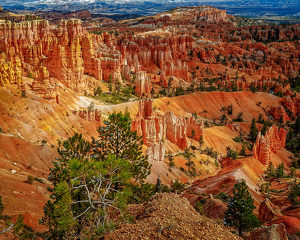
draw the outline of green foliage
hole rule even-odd
[[[29,71],[27,77],[33,79],[34,79],[33,75],[31,71]]]
[[[257,136],[258,134],[258,130],[256,125],[256,121],[254,117],[252,120],[252,122],[250,128],[249,137],[252,142],[256,141]]]
[[[80,160],[75,158],[69,161],[67,167],[69,171],[68,176],[68,181],[63,181],[56,183],[52,196],[55,200],[46,204],[45,209],[45,215],[51,218],[47,223],[51,225],[52,235],[58,238],[67,237],[75,233],[82,238],[90,238],[95,237],[99,232],[103,233],[110,229],[113,223],[109,215],[109,211],[116,210],[121,213],[126,206],[127,200],[132,193],[128,185],[131,178],[130,167],[130,163],[113,155],[108,155],[107,159],[100,159],[87,158]]]
[[[277,178],[281,178],[285,177],[284,168],[284,166],[282,162],[276,169],[275,172],[275,177]]]
[[[168,151],[166,156],[169,161],[169,166],[171,167],[175,167],[174,159],[171,151]]]
[[[265,173],[267,179],[268,178],[282,178],[287,177],[284,171],[284,166],[282,162],[276,169],[272,163],[270,163]]]
[[[26,98],[27,96],[26,95],[26,91],[24,90],[21,91],[21,96],[22,98]]]
[[[226,156],[231,158],[235,160],[237,158],[238,154],[238,152],[233,150],[229,147],[225,148],[227,149],[227,155]]]
[[[183,88],[181,87],[177,87],[175,92],[175,96],[185,95],[184,94],[185,92]]]
[[[296,155],[296,154],[300,152],[300,115],[298,115],[294,124],[293,123],[287,134],[286,141],[286,148]]]
[[[12,223],[11,219],[9,216],[3,215],[4,207],[3,203],[2,202],[2,198],[0,195],[0,221],[3,220],[6,222],[2,225],[4,225],[4,229],[0,229],[0,235],[5,232],[8,231],[13,234],[15,235],[15,239],[26,240],[33,239],[34,237],[34,233],[31,228],[28,227],[24,225],[23,220],[24,220],[23,216],[19,215],[18,216],[16,219],[15,223]],[[0,237],[2,240],[1,236]]]
[[[243,144],[242,148],[240,152],[240,155],[245,156],[246,156],[246,146]]]
[[[244,122],[243,116],[243,112],[239,112],[237,116],[234,120],[235,121],[240,122]]]
[[[243,139],[241,137],[237,136],[238,137],[234,137],[233,140],[234,141],[240,143],[244,142],[243,141]]]
[[[196,173],[195,164],[193,160],[192,162],[192,157],[195,157],[195,154],[191,152],[189,148],[186,148],[183,153],[176,154],[183,157],[187,162],[184,164],[188,167],[188,171],[191,175],[195,175]]]
[[[30,184],[32,184],[34,180],[34,179],[30,174],[27,179],[27,183]]]
[[[133,86],[129,85],[122,85],[120,81],[116,81],[115,83],[109,82],[108,87],[110,92],[106,93],[101,91],[103,90],[99,87],[96,89],[94,89],[94,95],[89,97],[93,97],[95,99],[99,100],[108,104],[118,104],[130,101],[131,98],[134,98],[134,90]]]
[[[272,162],[270,162],[267,169],[265,173],[267,178],[271,178],[275,176],[275,168]]]
[[[195,203],[195,207],[196,211],[200,214],[203,215],[204,213],[203,205],[201,201],[199,201]]]
[[[299,202],[297,199],[300,195],[300,186],[299,182],[298,184],[295,182],[292,187],[289,194],[288,193],[288,197],[291,202],[294,206],[300,204],[300,200]]]
[[[91,143],[84,140],[80,134],[76,134],[64,142],[58,142],[58,152],[60,156],[53,163],[54,167],[50,172],[49,180],[53,183],[51,198],[44,206],[44,214],[43,223],[49,228],[48,239],[72,239],[75,237],[81,239],[92,239],[100,236],[104,233],[111,230],[115,224],[110,214],[124,216],[123,213],[133,192],[136,191],[135,186],[139,187],[138,183],[143,184],[143,181],[150,172],[150,166],[146,157],[141,154],[142,143],[141,138],[137,136],[137,133],[131,131],[131,123],[129,114],[113,113],[109,117],[104,126],[98,129],[99,137],[97,140],[93,138]],[[147,188],[142,185],[141,192],[145,192]]]
[[[184,191],[184,190],[186,187],[186,185],[178,181],[180,180],[176,179],[173,183],[171,187],[171,192],[175,192],[175,193],[179,194]]]
[[[259,114],[257,122],[263,124],[264,124],[264,119],[262,114]]]
[[[290,168],[290,172],[289,176],[293,178],[296,177],[296,169],[293,167]]]
[[[256,93],[258,90],[254,83],[252,82],[250,86],[250,91],[254,93]]]
[[[98,87],[94,89],[94,96],[99,96],[102,92],[102,90],[100,86],[98,86]]]
[[[221,192],[215,197],[223,201],[224,202],[228,202],[229,198],[229,195],[223,192]]]
[[[105,126],[101,127],[97,130],[99,133],[99,140],[93,139],[94,150],[95,154],[102,158],[106,158],[110,154],[114,154],[116,157],[121,158],[131,163],[131,171],[133,176],[136,180],[140,182],[144,180],[150,173],[150,166],[146,156],[142,155],[142,138],[138,136],[136,132],[131,131],[131,120],[129,114],[114,113],[109,116],[108,120],[104,122]]]
[[[233,113],[233,108],[232,104],[227,106],[227,111],[228,115],[232,115]]]
[[[241,236],[243,231],[248,231],[254,228],[259,226],[260,224],[257,218],[253,213],[253,211],[255,208],[253,199],[250,194],[248,190],[248,186],[246,185],[245,181],[240,181],[234,186],[233,193],[233,197],[231,197],[228,203],[228,208],[225,214],[224,223],[227,225],[235,227],[239,230],[239,235]]]

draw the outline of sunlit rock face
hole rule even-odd
[[[278,126],[273,126],[268,129],[268,130],[264,136],[260,133],[258,135],[255,143],[253,147],[253,156],[256,158],[265,165],[268,165],[271,160],[271,152],[277,153],[276,152],[281,149],[285,147],[286,136],[287,132],[284,128],[278,128]]]

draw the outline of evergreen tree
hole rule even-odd
[[[179,155],[186,159],[187,163],[186,161],[186,166],[188,167],[188,171],[191,172],[191,170],[195,164],[192,160],[191,158],[196,156],[195,155],[195,154],[190,152],[189,148],[186,148],[183,153],[179,153],[178,155]]]
[[[254,208],[255,210],[254,202],[248,190],[248,186],[246,185],[245,181],[239,181],[234,187],[233,191],[233,195],[228,203],[228,208],[225,215],[224,222],[226,225],[233,226],[237,228],[241,237],[243,231],[247,231],[259,226],[260,224],[257,217],[253,213]]]
[[[76,134],[63,142],[59,142],[58,151],[60,156],[53,163],[54,167],[50,172],[49,179],[53,184],[53,188],[50,188],[51,194],[51,199],[44,205],[44,214],[43,223],[47,226],[49,230],[47,239],[90,239],[96,236],[100,236],[113,227],[113,221],[111,221],[109,212],[122,212],[125,207],[133,189],[132,179],[142,182],[150,172],[150,166],[146,157],[141,154],[142,143],[141,138],[137,136],[137,133],[131,131],[131,123],[129,114],[115,113],[110,115],[104,126],[97,129],[100,135],[98,140],[93,139],[91,143],[84,140],[80,134]]]
[[[251,124],[249,136],[250,140],[254,142],[256,139],[258,134],[258,130],[256,125],[256,121],[254,117],[252,120],[252,123]]]
[[[275,174],[275,175],[277,178],[281,178],[285,176],[284,170],[284,166],[282,162],[276,169]]]
[[[240,155],[245,156],[246,156],[246,146],[243,144],[242,148],[240,152]]]
[[[258,121],[256,122],[263,124],[264,124],[264,119],[262,114],[259,114],[258,119]]]
[[[275,176],[275,170],[274,166],[272,162],[270,162],[267,169],[265,173],[266,173],[266,176],[270,178]]]
[[[175,165],[173,156],[171,151],[170,150],[167,152],[167,156],[166,156],[169,161],[169,163],[170,167],[174,167]]]
[[[131,131],[131,120],[129,114],[118,113],[114,113],[109,116],[108,120],[104,122],[105,126],[101,127],[97,130],[99,133],[99,140],[93,139],[93,148],[95,156],[101,158],[106,158],[110,154],[114,154],[117,158],[121,158],[131,163],[131,171],[133,176],[137,181],[142,182],[150,173],[150,165],[147,159],[147,157],[142,154],[142,138],[138,136],[136,130],[135,132]]]
[[[290,177],[294,178],[295,176],[296,178],[296,169],[293,167],[291,167],[290,170],[290,175],[289,173]]]
[[[296,182],[294,182],[289,194],[288,195],[289,200],[290,200],[293,205],[297,205],[300,204],[300,203],[297,199],[300,195],[300,184],[295,181]]]

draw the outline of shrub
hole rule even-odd
[[[30,184],[32,184],[34,180],[33,176],[29,175],[27,179],[27,183]]]

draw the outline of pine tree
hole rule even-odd
[[[128,161],[132,164],[132,174],[135,179],[140,182],[144,180],[150,173],[150,165],[146,157],[142,153],[142,138],[138,136],[136,132],[131,131],[131,121],[129,113],[125,114],[121,113],[114,113],[109,116],[108,120],[104,122],[105,126],[101,127],[97,130],[99,133],[99,140],[93,139],[94,152],[96,156],[102,158],[106,158],[110,154],[114,154],[117,158],[121,158]]]
[[[72,238],[85,239],[92,239],[95,235],[100,236],[105,232],[110,230],[113,226],[113,222],[110,218],[109,212],[114,211],[120,212],[122,217],[122,212],[125,207],[133,189],[133,178],[141,184],[150,172],[150,166],[146,158],[142,153],[142,143],[141,138],[137,136],[137,133],[131,131],[131,123],[129,114],[115,113],[110,115],[104,126],[97,129],[100,135],[98,140],[92,139],[91,143],[83,139],[82,134],[76,134],[63,143],[59,141],[58,152],[60,156],[53,163],[54,167],[50,171],[49,180],[53,183],[53,188],[49,188],[51,195],[51,199],[44,205],[44,215],[43,222],[49,229],[49,239],[68,239]]]
[[[254,117],[252,120],[252,123],[251,124],[249,136],[250,140],[254,142],[256,139],[258,134],[258,130],[256,125],[256,121]]]
[[[300,203],[297,199],[300,195],[300,185],[299,183],[297,184],[296,180],[295,180],[291,189],[288,195],[288,198],[290,201],[294,206],[300,204]]]
[[[270,162],[267,169],[265,173],[266,173],[266,176],[270,178],[275,176],[275,170],[274,166],[272,162]]]
[[[275,171],[275,175],[277,178],[281,178],[285,176],[284,170],[284,166],[282,162],[276,169]]]
[[[243,144],[242,148],[240,152],[240,155],[245,156],[246,156],[246,146]]]
[[[255,210],[254,202],[248,190],[248,186],[246,185],[245,181],[239,181],[234,187],[233,192],[233,196],[228,203],[228,208],[225,215],[224,221],[226,225],[233,226],[237,228],[241,237],[243,231],[247,231],[251,229],[260,225],[257,217],[253,213],[254,208]]]
[[[262,114],[259,114],[258,119],[258,121],[256,122],[263,124],[264,124],[264,119]]]

